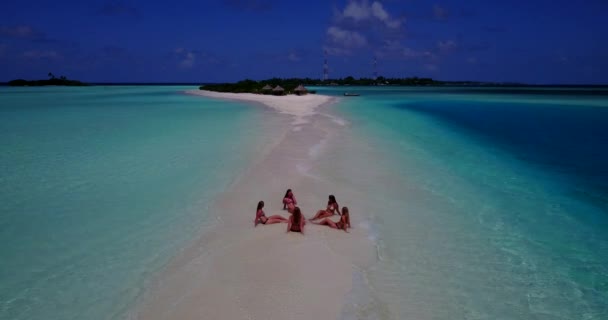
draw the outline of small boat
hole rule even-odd
[[[356,93],[352,93],[346,92],[345,91],[344,96],[360,96],[360,94]]]

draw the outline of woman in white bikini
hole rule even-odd
[[[338,204],[334,195],[329,195],[327,206],[325,210],[319,210],[314,217],[309,220],[311,221],[332,216],[333,215],[337,212],[338,214],[340,213],[340,209],[339,204]]]
[[[284,205],[283,210],[287,210],[289,213],[293,213],[294,209],[297,204],[297,201],[291,189],[288,189],[283,199],[283,203]]]
[[[349,213],[349,211],[347,207],[342,207],[342,214],[339,221],[335,222],[328,218],[326,218],[323,220],[319,222],[312,222],[319,225],[326,225],[332,228],[340,230],[340,229],[346,231],[344,232],[348,232],[347,229],[351,227]]]

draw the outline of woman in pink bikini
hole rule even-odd
[[[294,209],[297,204],[297,201],[291,189],[288,189],[283,199],[283,203],[284,205],[283,210],[287,210],[289,213],[293,213]]]
[[[346,230],[351,227],[349,213],[349,211],[347,207],[342,207],[342,214],[339,221],[337,222],[332,221],[331,219],[327,218],[319,222],[312,222],[319,225],[326,225],[332,228],[340,230],[341,229],[345,231],[345,232],[349,232]]]
[[[319,210],[316,214],[310,221],[328,217],[334,215],[337,211],[338,215],[340,212],[340,208],[336,200],[334,195],[329,195],[329,199],[325,210]]]
[[[286,222],[289,221],[285,218],[279,215],[275,215],[268,217],[267,218],[263,210],[264,205],[264,201],[259,201],[259,202],[257,206],[256,216],[254,222],[254,227],[258,225],[259,224],[272,224],[277,223]]]
[[[299,232],[303,234],[304,234],[304,231],[305,219],[303,216],[299,207],[294,207],[293,212],[288,221],[287,232]]]

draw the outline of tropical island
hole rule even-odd
[[[77,80],[72,80],[68,79],[64,76],[60,76],[58,79],[53,73],[48,73],[49,79],[41,80],[32,80],[16,79],[8,82],[8,86],[87,86],[87,84]]]
[[[253,93],[276,94],[280,95],[292,93],[299,94],[302,88],[302,85],[307,86],[491,86],[495,87],[506,86],[522,86],[522,84],[514,83],[505,83],[466,81],[441,81],[430,78],[408,77],[410,78],[391,78],[379,77],[375,79],[369,78],[361,78],[357,79],[351,76],[343,78],[325,80],[306,78],[274,78],[266,80],[257,81],[248,79],[232,83],[203,84],[198,89],[219,92],[242,93]],[[316,93],[313,91],[306,91],[309,93]]]

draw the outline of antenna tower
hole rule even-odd
[[[376,80],[377,80],[378,76],[377,67],[377,59],[374,55],[373,66],[373,79]]]
[[[324,56],[323,73],[323,80],[326,81],[329,79],[329,69],[327,59],[327,50],[324,50]]]

